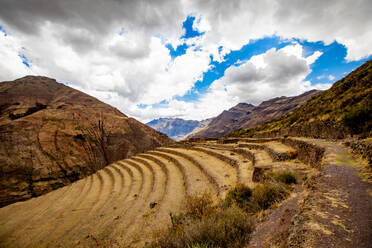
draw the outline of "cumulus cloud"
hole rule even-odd
[[[328,78],[331,82],[332,81],[336,78],[332,75],[329,75]]]
[[[253,57],[244,63],[237,66],[233,66],[226,70],[224,77],[213,82],[208,92],[204,95],[196,102],[188,102],[172,100],[168,103],[167,108],[159,108],[155,109],[150,106],[144,109],[138,109],[146,119],[157,116],[166,116],[200,120],[216,116],[224,110],[232,107],[240,102],[246,102],[254,104],[258,104],[265,100],[279,96],[292,96],[300,94],[313,89],[328,89],[332,84],[325,84],[311,85],[310,81],[305,81],[306,76],[311,72],[309,60],[312,64],[321,53],[315,52],[308,57],[303,57],[303,49],[301,45],[297,44],[292,44],[278,50],[274,48],[262,54]]]
[[[7,37],[0,32],[0,81],[10,80],[30,74],[53,77],[113,105],[129,115],[144,120],[164,116],[177,116],[189,119],[202,119],[216,115],[239,102],[257,103],[269,98],[282,95],[295,95],[313,88],[328,88],[328,84],[314,85],[304,79],[310,72],[310,67],[322,54],[318,51],[305,58],[300,44],[293,44],[279,50],[273,49],[227,69],[225,76],[213,83],[206,94],[201,95],[197,101],[191,102],[176,100],[176,96],[181,96],[193,89],[194,85],[210,67],[210,55],[217,61],[222,61],[229,51],[239,49],[253,39],[275,35],[288,40],[294,37],[311,41],[323,41],[328,44],[335,40],[347,47],[347,59],[356,60],[371,54],[369,43],[372,37],[371,1],[365,0],[350,1],[346,0],[314,1],[264,0],[260,1],[246,0],[228,1],[194,0],[158,0],[154,1],[110,0],[105,1],[93,0],[88,3],[78,0],[52,1],[41,0],[25,1],[1,0],[0,25],[8,32]],[[179,38],[184,34],[182,23],[189,13],[196,17],[192,27],[204,35],[188,39]],[[184,43],[190,46],[184,55],[172,58],[165,44],[170,44],[174,47]],[[137,105],[149,105],[166,100],[166,105],[141,108]],[[24,64],[20,54],[29,60],[29,68]]]
[[[309,57],[303,57],[303,49],[301,45],[297,44],[292,44],[278,50],[274,48],[267,51],[266,53],[255,56],[245,63],[241,65],[228,68],[225,73],[224,77],[218,80],[213,83],[212,89],[219,90],[223,89],[230,98],[237,98],[239,102],[248,102],[253,104],[257,104],[268,99],[279,96],[291,96],[300,94],[317,86],[311,86],[311,82],[305,81],[306,76],[311,72],[310,68]],[[315,52],[311,57],[310,61],[313,62],[315,61],[314,57],[319,57],[321,53]],[[325,85],[321,88],[329,87],[329,85]]]
[[[255,39],[271,35],[276,35],[287,38],[295,37],[305,39],[311,41],[317,41],[321,40],[328,44],[335,40],[344,45],[348,48],[347,57],[348,60],[357,60],[372,54],[368,40],[372,40],[372,19],[369,17],[372,12],[372,2],[368,0],[359,0],[355,1],[341,0],[332,0],[328,1],[318,0],[311,1],[303,0],[294,1],[290,0],[268,0],[256,1],[252,0],[220,1],[193,0],[187,2],[186,6],[189,11],[199,13],[212,28],[207,34],[206,43],[210,46],[214,46],[216,50],[218,46],[223,45],[228,49],[237,50],[251,39]]]

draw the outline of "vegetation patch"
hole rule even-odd
[[[234,204],[236,204],[240,207],[242,207],[245,205],[247,205],[252,195],[252,191],[248,186],[239,183],[232,189],[228,192],[225,198],[225,201],[228,206],[230,206]]]
[[[248,244],[252,233],[255,227],[255,214],[256,214],[285,199],[289,194],[288,187],[279,182],[269,181],[259,185],[252,189],[243,184],[238,184],[228,192],[224,200],[217,204],[214,203],[210,194],[204,194],[200,196],[190,196],[187,198],[185,211],[176,215],[171,214],[171,224],[169,228],[155,232],[155,240],[146,247],[162,247],[166,248],[187,247],[206,247],[210,248],[225,247],[233,248],[243,247]]]
[[[38,111],[45,109],[48,106],[37,102],[36,101],[36,105],[33,107],[28,108],[26,112],[25,113],[15,114],[11,113],[9,114],[9,118],[13,120],[21,118],[32,114]]]
[[[287,151],[287,155],[289,156],[289,159],[295,159],[296,158],[298,154],[297,150],[292,149]]]
[[[252,208],[258,212],[258,211],[267,209],[271,206],[276,203],[278,203],[283,200],[289,195],[289,191],[284,187],[278,183],[279,184],[271,183],[268,183],[264,184],[259,184],[253,189],[251,203]]]
[[[172,223],[170,227],[166,230],[160,231],[156,234],[157,239],[147,247],[165,247],[169,248],[188,247],[230,247],[235,248],[242,247],[247,244],[254,229],[254,222],[252,217],[242,209],[236,206],[226,207],[214,205],[210,194],[205,194],[201,196],[192,196],[187,199],[185,212],[177,215],[171,215]]]
[[[269,171],[266,173],[266,177],[270,178],[276,181],[281,182],[288,185],[297,183],[297,177],[295,173],[291,171],[285,171],[277,172]]]

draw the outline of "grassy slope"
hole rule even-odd
[[[334,123],[343,128],[352,134],[358,134],[362,133],[370,136],[372,127],[372,60],[370,60],[345,77],[334,84],[330,89],[325,91],[312,99],[307,103],[297,109],[292,113],[266,123],[258,127],[245,130],[241,129],[236,130],[228,135],[231,136],[252,135],[259,132],[265,132],[301,126],[317,122],[329,122]]]

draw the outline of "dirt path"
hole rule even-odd
[[[360,175],[364,175],[363,168],[359,161],[351,156],[345,147],[337,143],[318,140],[308,140],[326,148],[326,159],[322,170],[311,186],[311,190],[303,205],[295,219],[290,231],[290,235],[288,239],[288,247],[330,247],[345,248],[349,247],[356,248],[372,248],[372,184],[367,182],[363,181]]]
[[[352,157],[345,147],[339,143],[320,140],[312,140],[306,139],[305,141],[314,143],[327,149],[322,169],[314,174],[308,181],[307,186],[297,185],[292,196],[277,208],[268,211],[268,216],[257,226],[248,248],[285,247],[306,248],[310,247],[323,248],[372,248],[372,183],[361,180],[367,178],[372,179],[371,174],[366,172],[364,165],[357,159]]]

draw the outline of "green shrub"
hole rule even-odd
[[[297,182],[297,178],[296,174],[290,171],[283,171],[279,172],[268,171],[265,175],[266,177],[274,181],[279,182],[286,184],[296,184]]]
[[[364,131],[370,131],[368,130],[364,130],[367,123],[371,121],[372,117],[372,103],[370,100],[366,99],[358,104],[351,107],[350,111],[347,112],[344,116],[342,120],[344,125],[349,128],[352,134],[358,134]]]
[[[236,204],[241,207],[244,205],[246,205],[252,195],[252,191],[248,186],[238,183],[240,184],[238,184],[228,192],[225,198],[225,203],[229,206],[233,205],[231,204]]]
[[[233,207],[229,208],[220,208],[211,215],[198,219],[190,219],[182,225],[175,226],[171,226],[165,233],[161,233],[157,241],[153,242],[149,247],[162,247],[166,248],[187,247],[227,247],[236,248],[244,247],[249,241],[250,235],[254,229],[254,223],[252,218],[248,214],[238,207]]]
[[[201,196],[191,195],[186,198],[186,210],[185,215],[194,219],[200,219],[213,213],[214,213],[216,208],[213,203],[212,197],[210,193],[205,193]]]
[[[289,193],[286,189],[279,184],[269,183],[271,184],[268,183],[264,184],[260,184],[256,186],[253,190],[252,195],[252,201],[251,199],[252,206],[256,211],[260,210],[264,210],[268,208],[272,205],[281,201],[287,197]]]

